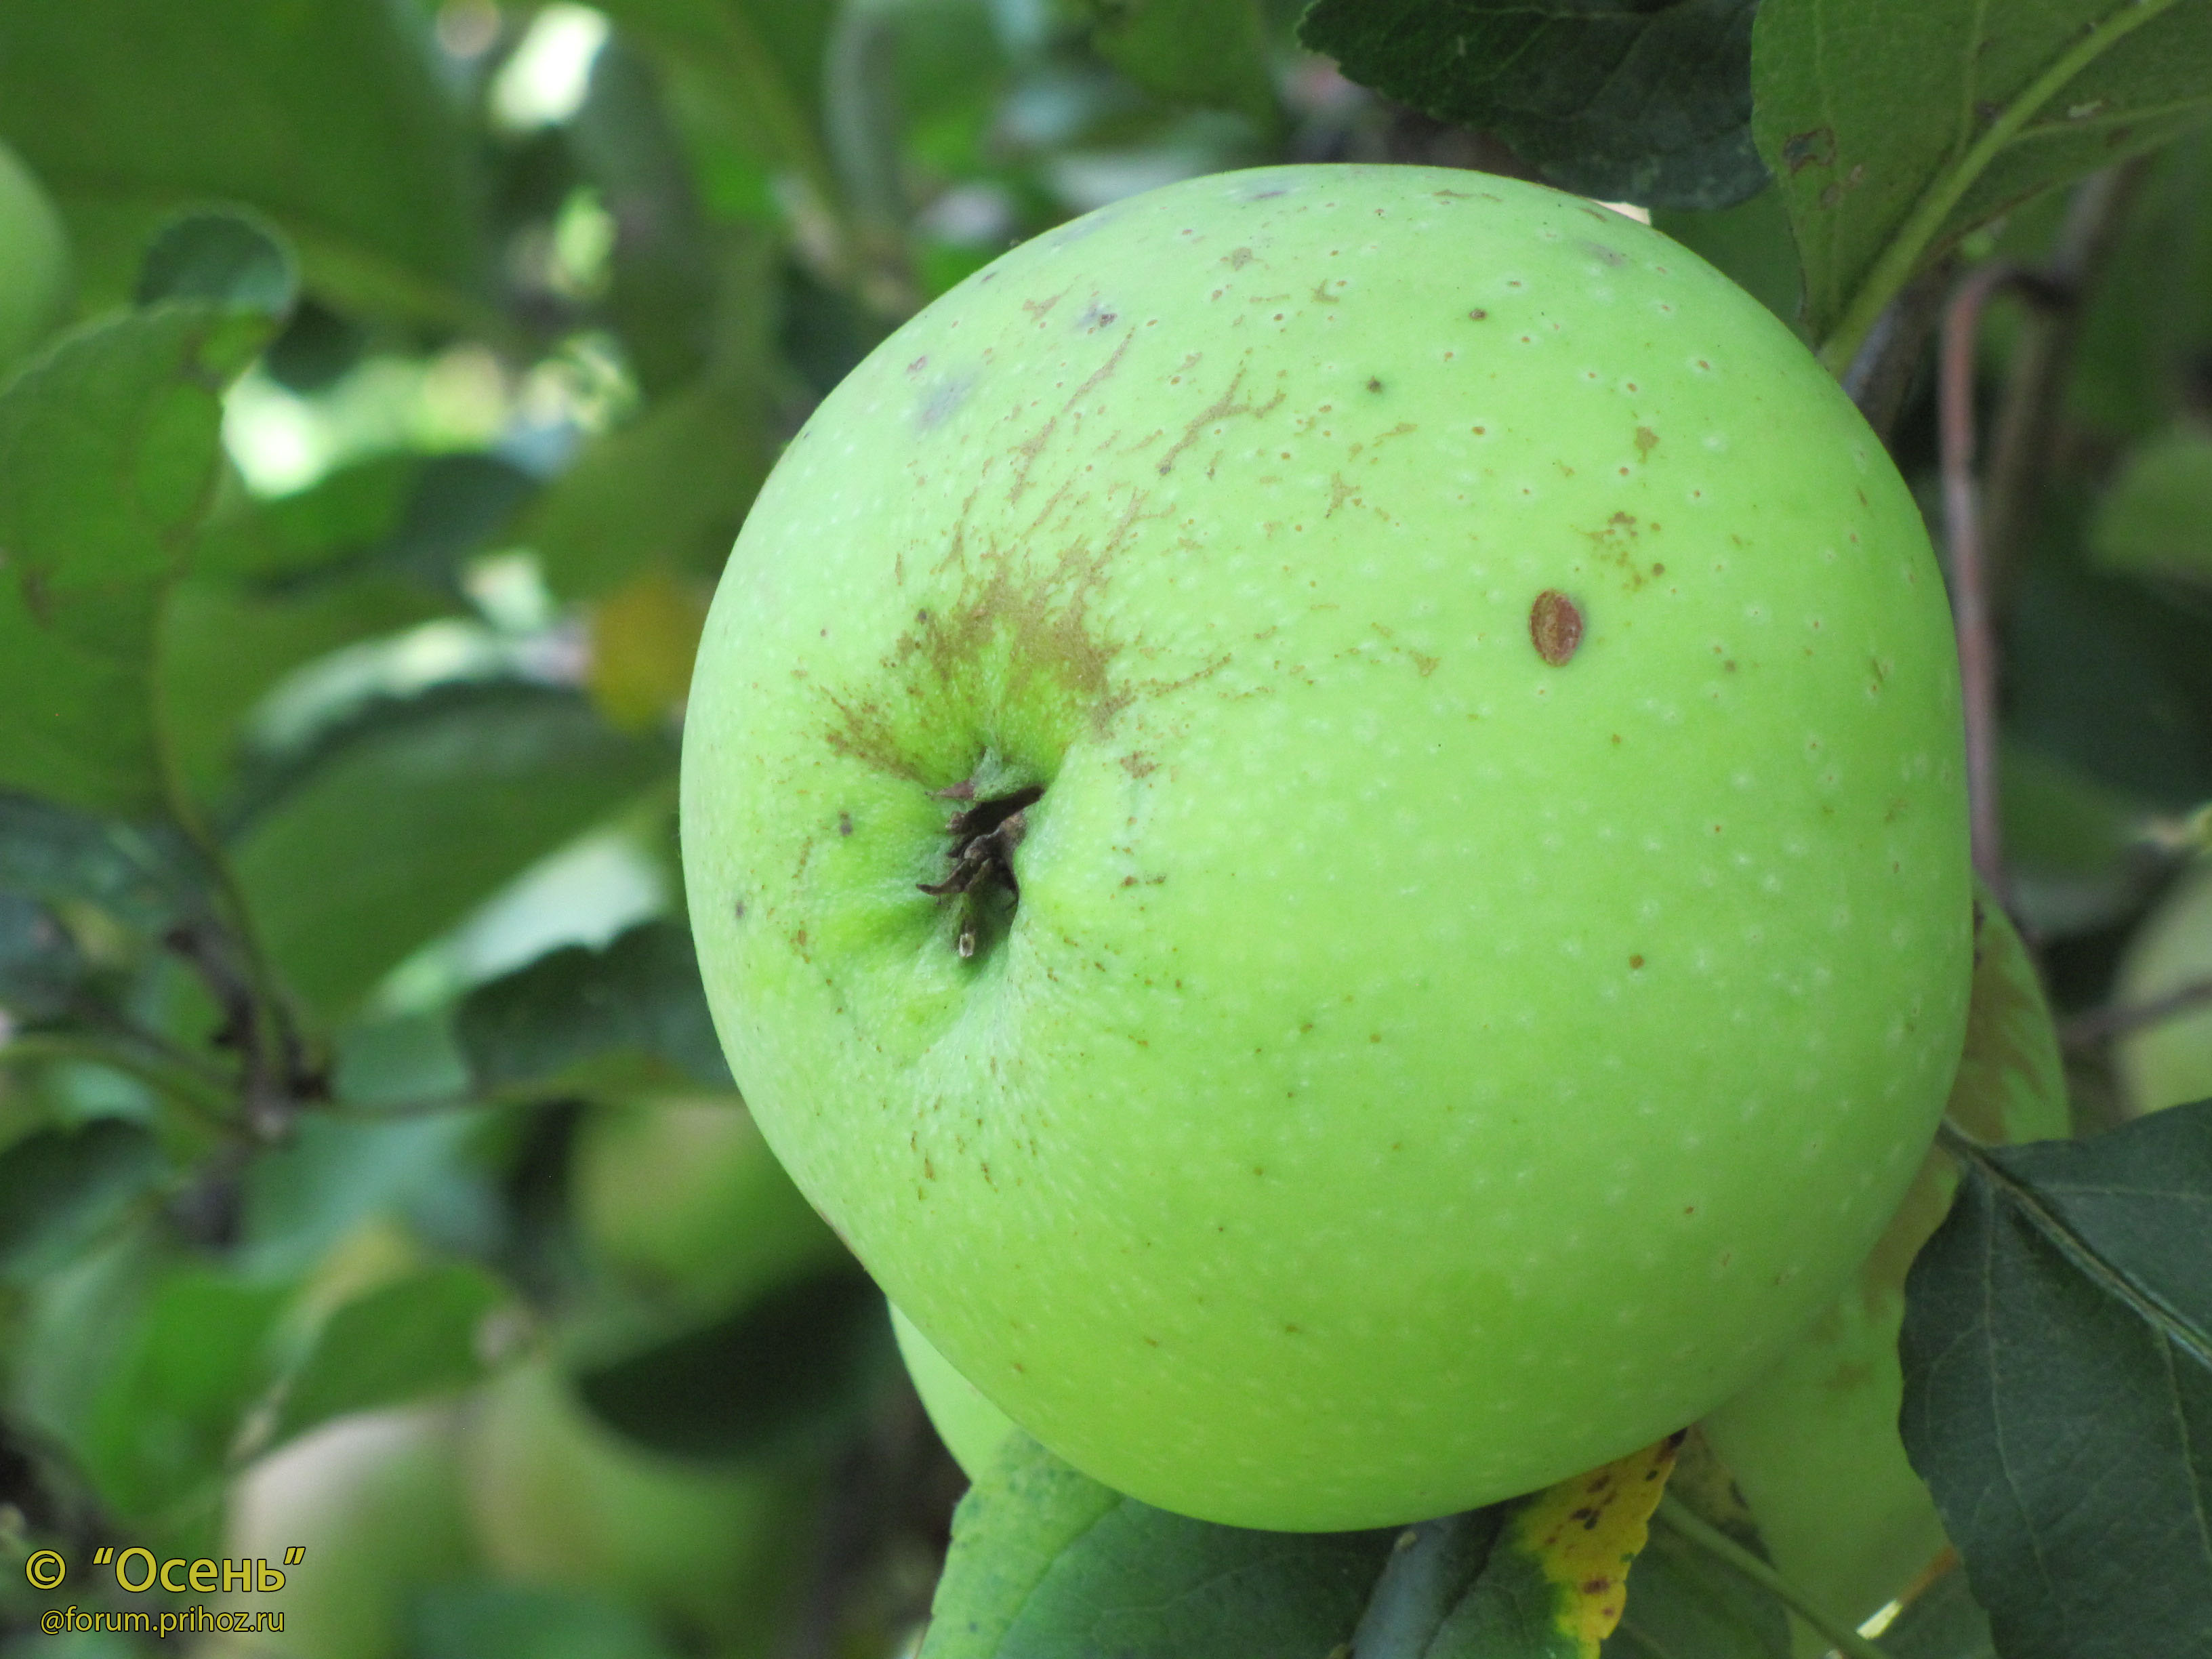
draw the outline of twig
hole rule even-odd
[[[2089,177],[2075,191],[2050,258],[2025,293],[2039,303],[2026,322],[2014,367],[1992,432],[1984,489],[1984,523],[1990,590],[2001,601],[2025,525],[2029,523],[2050,459],[2055,417],[2086,319],[2086,301],[2118,247],[2130,206],[2154,158],[2148,154]]]
[[[1883,1649],[1811,1602],[1804,1592],[1758,1555],[1704,1520],[1670,1493],[1662,1497],[1654,1518],[1697,1547],[1715,1557],[1781,1601],[1822,1638],[1850,1659],[1892,1659]]]
[[[2063,1048],[2077,1051],[2094,1048],[2118,1036],[2160,1023],[2199,1006],[2212,1004],[2212,977],[2190,982],[2162,996],[2136,1004],[2110,1006],[2072,1017],[2059,1025],[2059,1038]]]
[[[1980,319],[1990,297],[2021,276],[2008,262],[1993,262],[1973,270],[1960,285],[1945,312],[1939,363],[1939,422],[1950,586],[1962,680],[1972,846],[1974,868],[1990,890],[2004,899],[1997,776],[1996,649],[1974,476],[1974,350]]]
[[[1882,313],[1841,379],[1842,386],[1886,446],[1911,389],[1928,336],[1936,325],[1954,276],[1954,263],[1948,258],[1912,281]]]

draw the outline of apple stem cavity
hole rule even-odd
[[[1027,832],[1026,810],[1045,793],[1041,786],[1029,786],[981,801],[953,813],[946,823],[951,869],[944,879],[935,883],[917,883],[918,890],[934,897],[957,897],[962,902],[955,942],[957,953],[963,960],[975,957],[983,902],[997,888],[1003,888],[1010,903],[1018,903],[1019,890],[1011,856]],[[972,801],[976,791],[972,779],[937,793],[939,799]]]

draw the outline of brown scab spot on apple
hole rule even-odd
[[[1547,589],[1540,593],[1532,605],[1529,619],[1529,635],[1540,659],[1553,667],[1563,666],[1575,655],[1584,633],[1584,620],[1580,610],[1568,595],[1557,589]]]

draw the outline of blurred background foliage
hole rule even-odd
[[[0,1653],[110,1659],[128,1638],[37,1635],[40,1609],[212,1600],[118,1595],[88,1566],[95,1547],[143,1544],[161,1556],[308,1554],[280,1595],[228,1600],[289,1608],[289,1642],[205,1649],[339,1659],[892,1656],[925,1616],[961,1481],[910,1395],[873,1289],[769,1159],[730,1085],[696,984],[674,849],[676,731],[711,585],[757,485],[814,402],[893,326],[1018,240],[1140,188],[1270,161],[1406,160],[1522,173],[1574,145],[1548,129],[1473,131],[1386,100],[1296,45],[1291,0],[622,0],[534,6],[478,0],[0,0],[0,545],[19,568],[0,589]],[[2098,1125],[2212,1091],[2211,890],[2188,870],[2212,778],[2212,154],[2200,133],[1972,234],[1962,252],[2074,273],[2065,305],[2000,306],[1982,347],[1984,404],[2021,447],[1991,484],[2005,653],[2004,816],[2011,894],[2070,1030],[2077,1116]],[[1700,137],[1656,220],[1796,323],[1802,282],[1786,216],[1741,129]],[[1933,510],[1936,425],[1925,356],[1902,379],[1892,446]],[[63,1591],[27,1590],[19,1563],[47,1547],[72,1564]],[[2175,1000],[2189,1012],[2132,1030],[2099,1011]]]

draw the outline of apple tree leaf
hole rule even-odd
[[[1443,1659],[1486,1659],[1492,1655],[1559,1655],[1562,1659],[1594,1659],[1622,1617],[1631,1567],[1647,1541],[1650,1521],[1675,1462],[1679,1436],[1570,1479],[1507,1507],[1499,1538],[1480,1575],[1426,1643],[1403,1650]],[[1364,1659],[1355,1639],[1355,1659]]]
[[[236,872],[270,955],[301,994],[328,1015],[346,1012],[398,961],[455,925],[495,890],[673,770],[674,757],[666,742],[617,734],[574,693],[526,685],[462,686],[369,710],[264,785],[233,839]]]
[[[33,899],[0,889],[0,1014],[16,1025],[32,1025],[52,1020],[69,1012],[88,968],[74,939],[51,909]]]
[[[2042,0],[2037,4],[1991,7],[1977,0],[1763,0],[1752,35],[1758,150],[1783,187],[1806,273],[1807,322],[1826,362],[1839,374],[1902,286],[1966,233],[2033,193],[2162,144],[2212,114],[2212,10],[2187,0]]]
[[[522,514],[516,538],[539,553],[549,585],[564,598],[589,599],[613,591],[639,572],[653,568],[705,575],[719,574],[746,512],[775,459],[762,380],[750,374],[713,370],[643,412],[633,422],[601,436]]]
[[[851,1425],[899,1365],[881,1294],[850,1260],[786,1279],[726,1315],[671,1335],[655,1337],[613,1355],[593,1355],[575,1367],[576,1395],[599,1419],[640,1445],[682,1458],[732,1459],[777,1456],[820,1449]]]
[[[839,190],[821,136],[825,64],[837,9],[831,0],[607,0],[602,8],[631,38],[653,52],[676,81],[675,91],[704,94],[688,101],[711,110],[716,136],[771,173],[793,173],[803,177],[824,201],[836,201]]]
[[[1657,0],[1657,3],[1599,3],[1571,0],[1316,0],[1298,27],[1302,44],[1336,59],[1345,76],[1443,120],[1497,133],[1555,185],[1593,197],[1674,208],[1718,209],[1755,195],[1768,176],[1752,139],[1752,0]]]
[[[428,31],[418,8],[373,0],[207,0],[181,7],[164,0],[84,0],[83,4],[0,8],[0,131],[30,161],[60,200],[82,246],[129,246],[177,206],[220,197],[245,202],[270,215],[299,246],[314,287],[361,303],[459,321],[479,312],[488,266],[477,217],[478,182],[453,100],[434,70]]]
[[[1280,120],[1267,50],[1266,29],[1257,0],[1084,0],[1094,24],[1091,44],[1100,55],[1146,90],[1167,102],[1227,109],[1244,114],[1263,132],[1272,131]]]
[[[456,1033],[477,1089],[484,1094],[632,1092],[643,1089],[695,1086],[731,1087],[729,1074],[711,1020],[690,933],[680,926],[655,921],[632,927],[600,951],[577,945],[562,948],[471,992],[457,1011]]]
[[[429,1585],[412,1597],[412,1638],[404,1650],[416,1659],[676,1659],[676,1654],[644,1612],[605,1591],[460,1580]]]
[[[160,737],[155,722],[155,663],[164,593],[188,563],[193,534],[207,507],[219,470],[222,390],[271,337],[289,291],[258,266],[242,275],[245,289],[187,299],[169,299],[95,323],[59,341],[0,392],[0,701],[11,713],[0,726],[0,785],[98,811],[146,816],[163,802]],[[164,240],[163,247],[200,240],[208,220]]]
[[[218,799],[235,770],[244,763],[247,720],[264,696],[288,672],[345,645],[403,629],[450,612],[451,605],[425,585],[374,567],[355,571],[347,578],[263,586],[190,576],[172,587],[161,621],[158,674],[168,749],[180,783],[202,801]]]
[[[2199,586],[2212,585],[2212,434],[2181,428],[2142,446],[2134,453],[2100,503],[2089,531],[2091,550],[2106,568],[2141,574],[2179,579]]]
[[[274,1372],[273,1329],[293,1291],[289,1282],[253,1283],[199,1265],[178,1265],[158,1276],[89,1401],[80,1428],[82,1459],[104,1500],[119,1516],[149,1520],[204,1492],[221,1475],[247,1410],[266,1389]]]
[[[1657,1525],[1636,1561],[1622,1621],[1601,1648],[1604,1659],[1673,1659],[1693,1654],[1698,1659],[1791,1659],[1790,1622],[1779,1601],[1670,1528]]]
[[[142,264],[133,302],[142,308],[166,301],[204,301],[281,318],[290,310],[298,286],[298,274],[290,252],[270,229],[234,210],[188,213],[165,225],[151,244]]]
[[[142,826],[82,813],[42,800],[0,791],[0,890],[27,896],[47,905],[86,902],[138,934],[155,935],[182,918],[204,909],[197,869],[179,836],[164,825]]]
[[[1156,1510],[1091,1480],[1018,1433],[956,1510],[953,1539],[920,1659],[1059,1659],[1073,1651],[1206,1656],[1207,1659],[1267,1659],[1345,1652],[1401,1534],[1400,1528],[1346,1534],[1285,1534],[1218,1526]]]
[[[310,1350],[286,1382],[271,1444],[343,1413],[395,1405],[468,1387],[485,1374],[477,1334],[486,1316],[509,1299],[511,1294],[499,1280],[475,1266],[453,1263],[426,1267],[341,1304],[324,1322]]]
[[[2212,1644],[2212,1548],[2203,1522],[2212,1500],[2212,1102],[2166,1110],[2088,1140],[1985,1149],[1954,1139],[1962,1182],[1949,1217],[1914,1263],[1900,1346],[1906,1382],[1900,1429],[1914,1465],[1929,1486],[2007,1659],[2087,1659],[2201,1650]]]
[[[167,1166],[151,1132],[118,1119],[101,1118],[76,1127],[41,1130],[19,1140],[0,1155],[0,1272],[21,1279],[50,1271],[116,1219],[131,1201],[152,1188]]]

